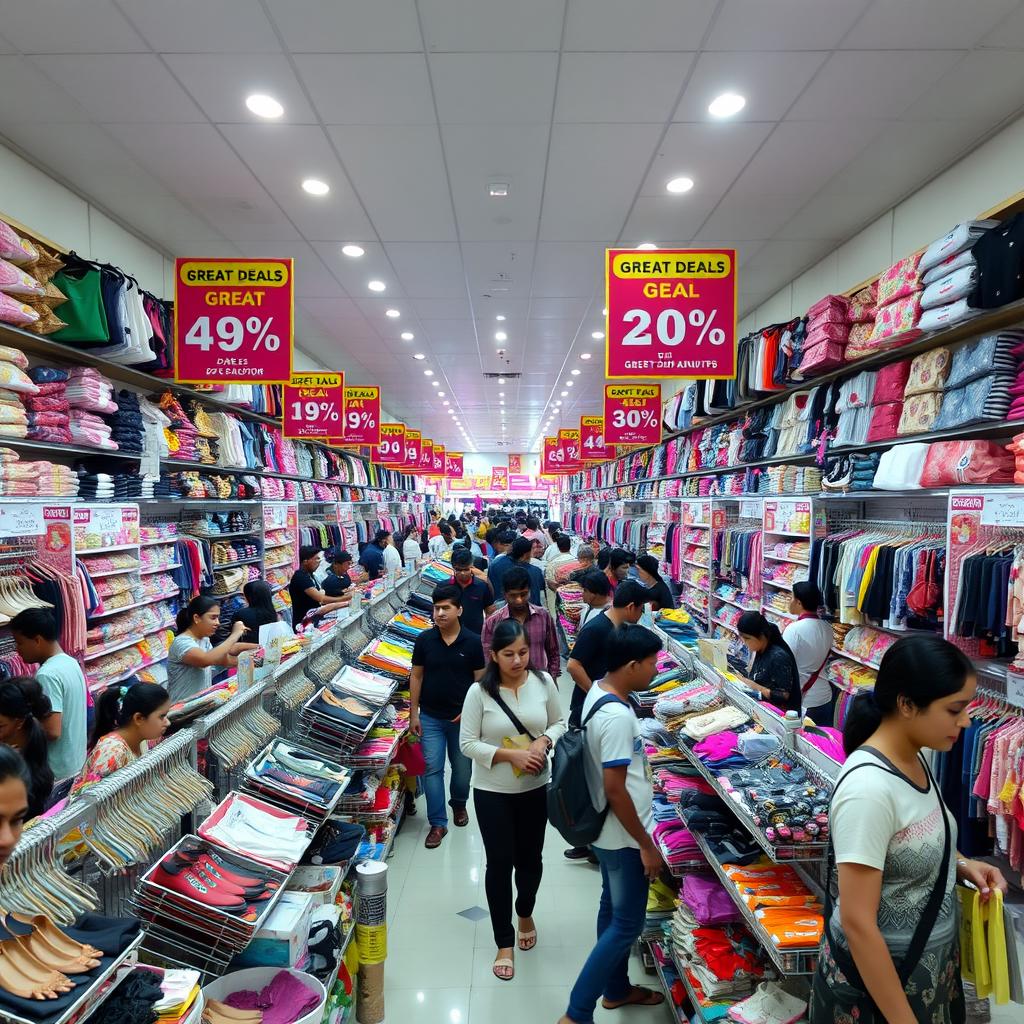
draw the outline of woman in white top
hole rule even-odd
[[[783,636],[797,663],[802,700],[803,714],[818,725],[831,726],[834,722],[835,692],[824,670],[833,642],[832,626],[818,617],[818,610],[823,600],[818,586],[808,580],[793,584],[793,596],[789,607],[790,613],[797,616],[797,620],[786,627]]]
[[[394,571],[398,571],[402,569],[403,562],[402,557],[397,548],[393,534],[389,534],[382,550],[384,562],[383,563],[385,574],[390,574]]]
[[[502,981],[514,977],[513,944],[518,931],[518,949],[525,951],[535,947],[537,938],[532,915],[542,874],[542,854],[547,821],[546,786],[549,777],[548,754],[566,730],[557,687],[551,676],[529,666],[530,645],[521,623],[511,617],[494,628],[490,661],[478,684],[471,687],[464,702],[460,730],[460,750],[473,761],[474,806],[487,857],[485,886],[497,953],[492,972]],[[513,907],[512,872],[516,877],[517,897]],[[518,930],[512,927],[513,908],[518,917]]]
[[[402,555],[405,562],[414,561],[422,558],[422,553],[419,542],[415,537],[418,532],[414,526],[410,526],[406,533],[402,547]]]

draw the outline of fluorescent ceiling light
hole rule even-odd
[[[250,94],[245,101],[246,107],[254,114],[260,117],[268,119],[275,119],[281,117],[284,111],[282,104],[272,97],[265,94]]]
[[[350,258],[361,258],[365,253],[364,248],[356,244],[347,244],[341,248],[342,254]]]
[[[580,358],[583,360],[589,360],[591,357],[591,353],[587,352],[583,352],[585,353],[581,353]]]
[[[693,189],[694,185],[693,179],[687,176],[680,176],[669,180],[666,184],[666,189],[669,193],[678,194],[686,193]]]
[[[593,331],[591,334],[592,339],[599,340],[604,339],[605,335],[603,331]]]
[[[503,331],[497,331],[495,334],[495,341],[503,342],[507,340],[507,333]]]
[[[560,407],[562,404],[561,400],[559,400],[554,403],[555,407]]]
[[[714,98],[708,107],[708,113],[717,118],[726,118],[731,117],[740,112],[746,105],[746,100],[744,96],[731,92],[726,92]]]
[[[440,392],[437,392],[437,397],[444,397],[446,393],[442,391],[438,391]]]
[[[308,194],[319,197],[327,195],[330,190],[330,186],[325,182],[321,180],[313,178],[308,178],[302,181],[302,187]]]
[[[503,392],[499,392],[499,398],[503,398],[505,397],[505,393]]]
[[[375,279],[370,281],[369,281],[367,286],[371,291],[378,292],[382,292],[386,290],[386,286],[384,282]]]
[[[565,387],[573,387],[575,382],[571,379],[570,379],[565,382]]]
[[[386,310],[386,316],[389,318],[397,318],[401,315],[399,310],[393,308]]]
[[[413,358],[417,360],[424,360],[426,357],[424,353],[415,353]]]
[[[498,314],[495,318],[497,322],[503,322],[506,320],[506,316],[502,314]]]
[[[435,380],[431,380],[431,382],[432,386],[439,387],[439,381]]]
[[[509,196],[510,187],[507,182],[492,182],[488,184],[488,195],[493,198],[505,198]]]
[[[503,385],[506,381],[504,377],[499,377],[498,379],[498,383]]]
[[[407,331],[402,332],[400,336],[402,340],[409,341],[413,340],[415,336],[413,332]]]
[[[450,405],[450,402],[446,400],[441,404],[446,407]]]
[[[606,306],[602,310],[602,315],[607,316],[608,311]]]

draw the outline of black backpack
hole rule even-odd
[[[596,841],[602,830],[608,811],[607,805],[602,811],[595,810],[586,778],[586,727],[591,718],[607,703],[620,700],[613,694],[608,694],[597,701],[580,725],[570,727],[555,747],[547,796],[548,820],[573,847],[584,847]]]

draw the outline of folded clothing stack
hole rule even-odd
[[[872,352],[895,345],[907,343],[922,334],[917,324],[921,317],[921,298],[922,284],[919,266],[921,254],[916,253],[899,261],[886,270],[879,278],[877,286],[877,303],[874,326],[869,341]]]
[[[850,324],[849,319],[849,301],[845,296],[828,295],[813,305],[807,312],[806,336],[803,342],[799,365],[794,374],[794,378],[806,380],[841,366],[844,361],[844,350],[848,340]]]
[[[70,422],[69,427],[72,439],[76,443],[106,450],[118,450],[118,443],[113,440],[111,427],[97,414],[81,409],[72,407],[70,414]]]
[[[28,417],[23,404],[24,399],[38,394],[39,388],[25,372],[28,364],[27,359],[22,351],[6,346],[0,346],[0,436],[25,438],[28,431]]]
[[[939,330],[963,320],[976,310],[970,301],[978,283],[978,264],[972,249],[977,239],[999,223],[993,220],[964,221],[927,247],[921,258],[920,267],[924,289],[921,296],[922,315],[920,321],[921,329],[927,331]]]
[[[39,392],[34,395],[23,395],[22,400],[28,415],[28,439],[53,443],[71,443],[72,437],[69,428],[69,404],[66,392],[69,371],[57,368],[41,366],[28,369],[28,375],[37,386]]]
[[[169,426],[164,428],[164,434],[168,449],[168,458],[186,461],[197,461],[196,442],[199,433],[186,414],[180,403],[172,392],[164,392],[159,399],[159,406],[170,422]]]
[[[143,419],[138,395],[123,388],[117,395],[117,411],[105,417],[106,421],[110,427],[112,439],[116,442],[120,450],[135,453],[142,453],[144,449],[144,438]]]
[[[872,352],[870,340],[874,327],[878,301],[878,287],[876,281],[853,294],[849,302],[848,319],[850,326],[845,355],[846,362],[850,362],[868,355]]]
[[[88,500],[129,501],[143,496],[143,481],[137,472],[122,471],[113,473],[104,472],[97,468],[94,459],[92,463],[80,463],[76,465],[80,496]]]
[[[96,413],[112,413],[118,410],[113,398],[113,387],[95,368],[75,367],[68,372],[67,397],[72,408],[84,409]]]
[[[22,462],[18,454],[10,449],[0,448],[0,497],[28,497],[43,496],[64,497],[75,496],[78,492],[78,481],[71,468],[47,462]]]

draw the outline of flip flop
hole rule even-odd
[[[605,999],[601,999],[603,1008],[611,1010],[633,1005],[642,1006],[653,1006],[662,1004],[665,996],[660,992],[655,991],[642,986],[633,986],[628,997],[623,1001],[612,1003]]]
[[[530,930],[532,931],[520,932],[517,933],[517,942],[519,950],[526,951],[533,949],[537,944],[537,930]]]
[[[514,961],[510,958],[501,958],[495,960],[492,966],[492,971],[495,977],[503,981],[511,981],[514,977]],[[499,969],[511,971],[511,973],[504,975],[498,973]]]

